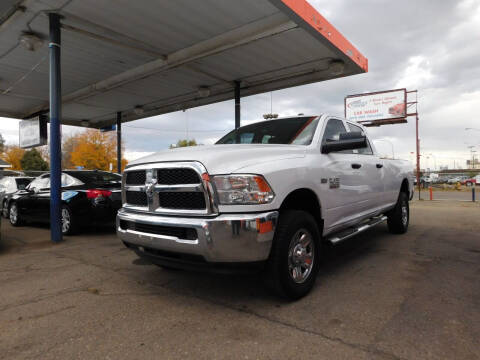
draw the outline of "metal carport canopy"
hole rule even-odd
[[[62,111],[61,122],[65,124],[99,127],[116,123],[116,112],[121,112],[123,122],[231,99],[234,95],[235,81],[240,82],[241,96],[249,95],[361,73],[368,71],[368,61],[360,52],[305,0],[178,0],[174,1],[144,0],[140,1],[122,0],[1,0],[0,9],[0,117],[27,118],[49,111],[49,63],[48,59],[49,11],[61,14],[62,50],[61,64],[62,88]],[[20,35],[25,32],[34,33],[46,41],[37,51],[29,51],[20,43]]]

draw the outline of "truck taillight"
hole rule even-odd
[[[95,199],[101,197],[110,197],[112,193],[112,192],[108,190],[94,189],[90,189],[86,191],[87,197],[87,198],[91,199]]]

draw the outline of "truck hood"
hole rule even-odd
[[[276,161],[284,159],[297,158],[305,157],[306,151],[306,147],[302,145],[251,144],[235,144],[233,145],[214,145],[187,147],[165,150],[136,160],[128,164],[128,167],[147,163],[160,162],[193,161],[197,161],[202,163],[210,174],[226,174],[234,172],[250,165],[266,162]]]

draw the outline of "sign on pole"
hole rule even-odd
[[[19,146],[22,148],[29,148],[48,144],[47,125],[47,116],[41,115],[35,118],[26,120],[21,120],[19,124]]]
[[[403,123],[407,122],[407,94],[406,89],[398,89],[393,90],[353,95],[345,96],[345,117],[349,120],[355,121],[367,126],[378,126],[388,124]]]

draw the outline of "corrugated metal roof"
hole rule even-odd
[[[249,95],[319,81],[366,72],[367,60],[330,24],[304,0],[178,0],[174,1],[144,0],[140,2],[127,0],[26,0],[22,1],[1,1],[0,18],[4,20],[0,27],[0,116],[23,118],[48,110],[48,25],[47,11],[58,11],[62,16],[62,71],[63,123],[79,125],[81,120],[88,120],[91,127],[99,127],[114,122],[116,112],[123,111],[123,122],[233,98],[234,81],[241,81],[241,95]],[[22,32],[33,32],[46,40],[41,48],[33,52],[22,47],[19,41]],[[344,61],[344,72],[335,75],[331,73],[330,63],[337,60]],[[200,97],[198,91],[200,86],[209,88],[210,96]],[[142,106],[145,113],[138,115],[133,111],[135,106]]]

